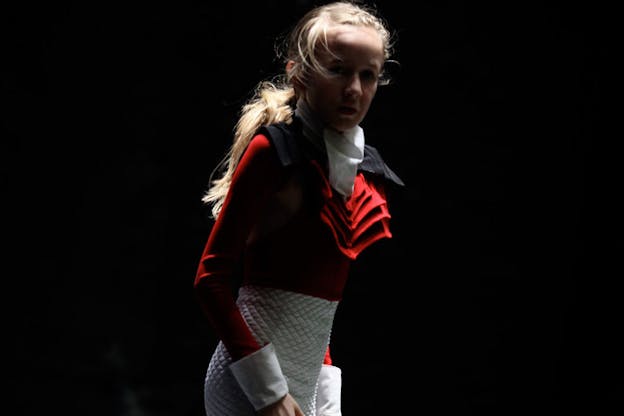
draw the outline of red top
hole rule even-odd
[[[216,332],[235,361],[261,348],[242,317],[235,303],[235,283],[242,280],[243,285],[267,286],[337,301],[341,299],[351,261],[363,250],[378,239],[391,237],[385,194],[380,182],[359,172],[356,177],[353,193],[346,201],[330,187],[326,174],[316,160],[306,161],[299,165],[286,167],[282,165],[272,144],[265,135],[259,134],[253,138],[241,159],[233,176],[230,189],[203,251],[195,280],[199,302]],[[328,351],[325,358],[325,364],[332,364]]]

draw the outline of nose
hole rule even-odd
[[[362,84],[360,79],[359,74],[354,74],[348,78],[345,88],[345,94],[348,96],[357,96],[361,95],[362,91]]]

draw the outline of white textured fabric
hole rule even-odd
[[[256,410],[261,409],[283,397],[288,393],[288,388],[287,383],[282,373],[275,351],[273,344],[268,344],[259,350],[231,364],[230,368],[234,376],[250,401]]]
[[[340,368],[330,365],[323,365],[319,374],[316,409],[316,416],[341,416],[341,391],[342,381]]]
[[[306,416],[316,416],[316,402],[317,384],[325,353],[329,342],[331,329],[338,302],[278,289],[253,286],[242,286],[239,291],[237,302],[243,316],[255,337],[263,344],[271,343],[274,348],[279,364],[288,384],[289,391],[298,403]],[[208,367],[205,386],[205,407],[207,416],[253,416],[256,412],[229,368],[232,361],[221,341],[217,347]]]

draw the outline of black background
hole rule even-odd
[[[393,85],[381,88],[364,124],[367,137],[408,186],[391,195],[394,238],[370,248],[357,261],[336,319],[332,344],[335,363],[343,369],[343,415],[624,415],[622,307],[618,288],[622,275],[621,165],[617,142],[613,76],[615,12],[600,3],[540,2],[384,1],[377,6],[398,35],[396,57],[401,64]],[[203,376],[216,341],[194,298],[191,283],[211,224],[200,202],[211,171],[229,145],[238,109],[258,81],[282,70],[273,53],[273,41],[313,4],[308,1],[218,2],[186,1],[176,2],[48,2],[3,6],[2,147],[5,337],[8,366],[4,376],[16,414],[202,416]]]

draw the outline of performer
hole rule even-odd
[[[300,18],[284,45],[285,73],[258,84],[253,97],[243,106],[235,131],[232,147],[214,172],[220,174],[203,197],[215,220],[202,255],[194,283],[199,302],[219,340],[208,367],[205,382],[205,409],[207,416],[334,416],[341,415],[341,370],[332,361],[329,346],[333,320],[346,283],[350,265],[364,249],[382,238],[391,238],[388,186],[404,186],[400,178],[385,164],[376,148],[366,144],[361,124],[380,85],[388,83],[383,71],[392,51],[391,33],[373,9],[354,2],[340,1],[316,7]]]

